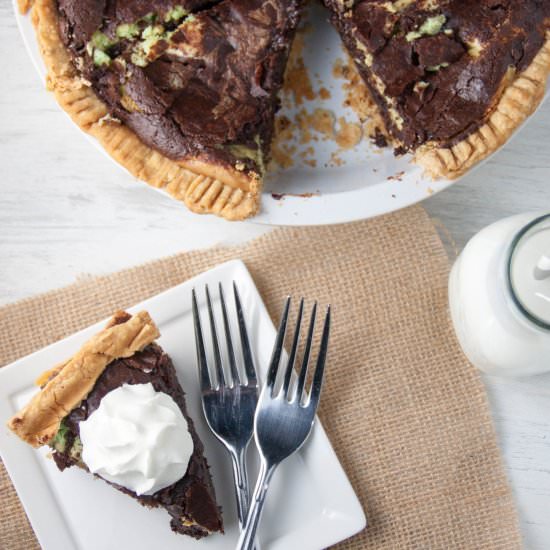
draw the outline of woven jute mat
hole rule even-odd
[[[486,398],[479,376],[461,354],[448,318],[447,299],[448,260],[434,227],[422,208],[415,207],[373,220],[341,226],[278,229],[244,246],[186,253],[107,276],[82,281],[65,288],[10,305],[0,310],[0,365],[10,362],[110,315],[115,309],[127,307],[156,294],[228,259],[241,258],[249,269],[273,318],[278,321],[284,297],[289,293],[333,304],[333,326],[325,386],[321,402],[321,419],[367,515],[370,526],[360,534],[340,544],[338,548],[407,549],[521,549],[521,543],[513,501],[502,466]],[[0,467],[0,547],[4,550],[30,550],[38,545],[4,469]]]

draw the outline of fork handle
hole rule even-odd
[[[238,518],[240,530],[242,531],[248,512],[250,502],[249,491],[249,486],[246,461],[246,446],[245,448],[236,450],[235,452],[231,453],[237,503]]]
[[[240,533],[243,531],[250,504],[250,496],[248,475],[246,459],[247,447],[235,450],[230,452],[232,460],[235,493],[236,495],[239,526]],[[254,541],[253,550],[261,550],[258,541]]]
[[[255,487],[253,496],[244,527],[239,538],[236,549],[239,550],[252,550],[254,546],[254,541],[256,532],[261,516],[268,488],[273,474],[276,468],[277,464],[268,465],[266,461],[262,459],[258,480]]]

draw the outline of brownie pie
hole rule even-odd
[[[93,135],[114,158],[138,178],[173,195],[195,212],[212,213],[237,221],[258,212],[264,171],[268,160],[278,99],[289,51],[304,0],[18,0],[24,12],[32,5],[32,16],[48,73],[48,84],[62,106],[81,128]],[[541,102],[550,68],[550,0],[323,0],[373,99],[386,141],[391,141],[397,153],[409,152],[432,177],[456,178],[499,147]]]
[[[52,456],[60,471],[73,466],[88,470],[83,458],[85,451],[81,435],[81,423],[87,421],[101,406],[104,399],[120,388],[138,388],[150,384],[152,393],[169,398],[185,419],[192,449],[181,478],[151,494],[139,494],[111,480],[106,480],[114,487],[148,507],[163,507],[171,517],[172,530],[198,539],[214,532],[223,532],[221,512],[217,504],[208,464],[203,453],[203,446],[187,413],[184,393],[177,379],[174,367],[169,357],[154,340],[159,336],[158,330],[146,311],[132,316],[124,312],[118,312],[104,330],[92,338],[69,360],[44,373],[37,381],[42,390],[8,422],[8,426],[23,440],[35,447],[50,445]],[[115,452],[128,453],[127,447],[114,447]],[[117,425],[112,424],[114,432]]]

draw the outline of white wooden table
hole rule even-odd
[[[0,305],[70,283],[85,275],[105,273],[191,248],[191,241],[197,246],[241,242],[264,233],[268,228],[247,224],[231,224],[217,219],[184,215],[180,205],[149,190],[113,167],[112,163],[86,141],[60,112],[51,96],[45,92],[24,50],[7,0],[1,0],[0,7],[0,159],[1,163],[0,228]],[[454,186],[424,203],[430,214],[446,226],[459,250],[476,231],[491,222],[511,214],[550,208],[550,101],[513,142],[473,174]],[[518,381],[485,378],[505,463],[518,504],[526,548],[544,550],[550,549],[550,375]]]

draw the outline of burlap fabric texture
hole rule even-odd
[[[422,208],[414,207],[384,217],[343,226],[278,229],[245,246],[185,253],[107,276],[84,280],[69,287],[4,307],[0,311],[0,365],[8,363],[110,315],[115,309],[130,306],[228,259],[241,258],[246,263],[273,318],[278,321],[284,296],[290,293],[332,304],[334,316],[326,384],[321,402],[321,418],[340,459],[364,507],[370,524],[367,530],[341,544],[339,548],[404,549],[521,549],[516,513],[499,454],[484,389],[476,371],[466,361],[457,344],[448,316],[447,299],[448,259],[434,227]],[[4,469],[0,467],[0,547],[4,550],[28,550],[39,547]]]

